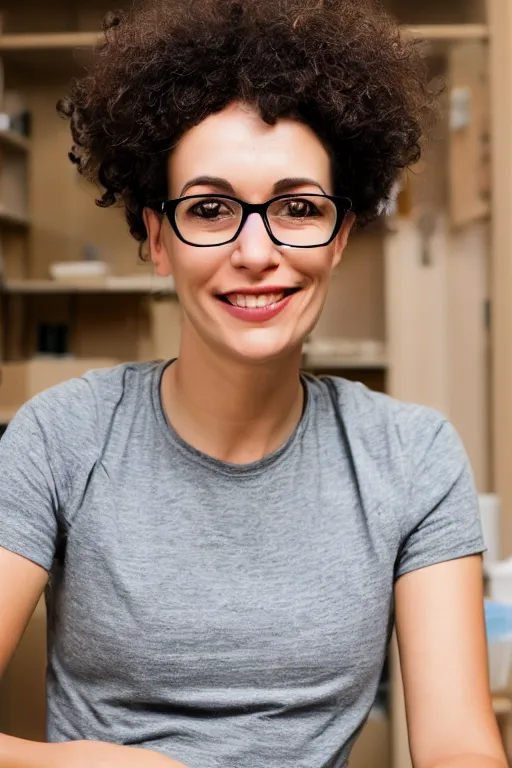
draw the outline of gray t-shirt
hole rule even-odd
[[[303,417],[288,441],[271,455],[249,465],[233,465],[209,458],[182,441],[166,420],[159,394],[164,363],[147,363],[95,371],[40,394],[21,409],[0,442],[0,545],[42,565],[52,576],[49,600],[48,740],[94,739],[153,748],[194,768],[336,768],[346,765],[350,749],[374,702],[393,621],[393,585],[397,577],[418,568],[484,551],[477,502],[468,460],[453,427],[434,410],[398,402],[346,380],[303,378],[307,396]]]

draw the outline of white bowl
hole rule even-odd
[[[52,279],[61,281],[77,278],[93,278],[106,277],[110,271],[106,262],[92,261],[80,261],[58,262],[51,264],[49,269]]]

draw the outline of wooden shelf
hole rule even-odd
[[[67,60],[72,63],[72,56],[75,51],[82,49],[90,49],[102,41],[103,35],[96,32],[62,32],[58,33],[5,34],[0,36],[0,54],[7,59],[11,59],[17,63],[34,64],[40,61],[55,64]],[[432,24],[426,25],[403,26],[403,29],[415,37],[428,40],[436,40],[449,41],[479,39],[484,40],[489,37],[488,27],[484,24]]]
[[[406,31],[416,38],[432,41],[448,41],[471,40],[485,40],[489,38],[489,30],[487,24],[433,24],[425,25],[409,26],[405,27]]]
[[[0,225],[4,224],[17,227],[22,227],[24,228],[29,226],[30,222],[28,218],[22,215],[8,210],[4,208],[0,205]]]
[[[76,32],[70,33],[60,33],[42,34],[38,33],[30,34],[16,34],[0,35],[0,52],[17,51],[72,50],[75,48],[84,47],[93,47],[97,42],[101,40],[101,34],[93,32]]]
[[[10,64],[15,71],[24,72],[32,77],[49,76],[67,77],[86,62],[91,50],[103,37],[97,32],[73,32],[75,33],[23,34],[0,35],[0,56],[5,64]]]
[[[508,697],[504,696],[493,696],[493,707],[495,714],[499,716],[508,715],[512,714],[512,699]]]
[[[10,130],[0,130],[0,146],[4,145],[6,147],[28,153],[30,149],[30,142],[28,138],[21,134]]]
[[[308,342],[303,348],[303,366],[308,369],[323,370],[363,369],[374,370],[383,370],[388,368],[383,345],[377,342],[371,344],[372,349],[363,341],[360,347],[357,342],[344,342],[342,346],[347,349],[329,349],[323,344],[315,344],[315,342]]]
[[[305,355],[303,361],[302,367],[306,370],[326,371],[329,370],[335,371],[352,370],[385,370],[387,366],[386,362],[381,359],[375,359],[351,357],[344,358],[340,356],[325,356],[319,357]]]
[[[4,293],[22,295],[38,295],[45,294],[50,295],[61,294],[154,294],[175,295],[174,285],[171,280],[165,280],[151,276],[147,278],[143,277],[111,277],[100,283],[71,283],[49,280],[19,280],[6,282],[2,287]]]

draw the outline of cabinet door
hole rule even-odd
[[[387,236],[385,247],[386,315],[388,359],[388,391],[392,396],[436,408],[450,419],[460,434],[471,462],[479,492],[488,492],[490,479],[489,357],[486,312],[488,289],[487,268],[489,248],[487,223],[477,223],[451,233],[441,214],[436,221],[427,249],[417,224],[411,219],[397,220],[394,231]]]
[[[388,355],[388,390],[391,395],[403,400],[417,402],[433,407],[447,414],[449,409],[448,380],[448,364],[446,238],[446,227],[442,215],[435,215],[430,226],[422,232],[413,219],[399,218],[386,238],[385,247],[386,323]]]
[[[490,213],[490,154],[489,131],[488,57],[486,44],[480,41],[458,42],[451,46],[448,55],[448,78],[450,86],[449,155],[449,207],[452,226],[460,227],[483,219]]]

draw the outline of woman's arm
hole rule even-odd
[[[493,709],[488,677],[487,651],[484,616],[482,563],[479,555],[438,564],[408,573],[398,579],[395,589],[397,634],[402,668],[411,753],[414,768],[508,768]]]
[[[186,768],[182,764],[155,752],[138,748],[119,746],[102,742],[80,741],[52,744],[37,743],[2,735],[0,735],[0,768]]]
[[[0,768],[184,768],[182,764],[151,751],[96,742],[81,741],[56,744],[44,744],[15,738],[0,734]],[[0,678],[3,673],[14,651],[17,646],[48,581],[48,574],[44,569],[29,560],[0,547]]]

